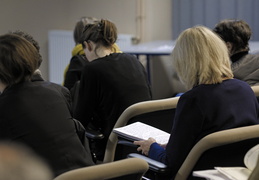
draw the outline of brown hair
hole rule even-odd
[[[113,44],[116,42],[117,38],[117,29],[114,23],[110,22],[112,21],[101,19],[103,20],[97,21],[93,24],[89,24],[85,26],[85,28],[83,32],[82,40],[81,42],[83,46],[83,48],[85,48],[84,41],[91,41],[97,44],[97,48],[102,45],[108,48],[112,49]]]
[[[79,40],[81,39],[84,28],[87,24],[90,24],[97,20],[96,18],[92,17],[83,17],[79,19],[76,23],[73,34],[75,43],[78,44],[80,44],[81,41]]]
[[[231,53],[233,54],[240,51],[240,50],[244,50],[249,51],[249,43],[248,43],[251,37],[252,33],[252,32],[249,26],[246,22],[242,20],[226,19],[227,20],[223,20],[218,23],[213,30],[215,32],[226,42],[231,42],[233,45],[232,49],[233,48]]]
[[[24,38],[31,43],[32,43],[32,44],[37,50],[39,54],[38,64],[38,68],[39,68],[43,60],[42,57],[40,53],[40,47],[38,43],[33,37],[33,36],[26,32],[19,30],[15,30],[17,31],[12,31],[9,33],[14,34],[15,34],[20,36]]]
[[[38,67],[38,62],[39,54],[35,47],[28,41],[22,37],[12,34],[8,34],[0,36],[0,79],[2,82],[8,86],[29,80],[34,72]]]

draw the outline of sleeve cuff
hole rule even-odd
[[[157,143],[152,143],[154,144],[151,144],[148,156],[152,159],[157,160],[155,161],[163,162],[164,164],[165,154],[166,152],[164,148],[162,147]]]

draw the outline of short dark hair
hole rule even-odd
[[[33,36],[28,33],[21,30],[17,30],[9,32],[12,34],[15,34],[24,38],[30,42],[37,50],[39,54],[38,64],[38,68],[39,68],[43,60],[42,61],[42,57],[40,53],[40,47],[38,43],[33,37]]]
[[[227,19],[222,21],[221,21],[217,24],[213,30],[215,32],[226,42],[229,42],[233,44],[233,48],[234,52],[236,52],[243,49],[248,51],[249,49],[249,43],[248,43],[250,39],[252,34],[251,30],[249,26],[246,22],[242,20],[237,20]]]
[[[39,54],[34,46],[28,41],[24,38],[14,34],[7,34],[5,35],[1,35],[0,38],[0,80],[5,84],[8,86],[29,80],[31,80],[30,79],[34,72],[38,67],[38,62]]]

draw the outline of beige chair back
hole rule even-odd
[[[174,98],[170,98],[158,100],[154,100],[146,101],[134,104],[127,108],[121,115],[117,121],[114,127],[115,128],[121,127],[126,125],[127,123],[132,117],[146,113],[153,112],[161,110],[173,109],[176,108],[179,98],[180,97],[172,97]],[[116,134],[112,132],[109,137],[106,148],[104,159],[104,163],[110,162],[114,161],[115,152],[118,140],[118,138]]]
[[[259,178],[259,157],[258,155],[257,163],[256,167],[255,167],[250,176],[248,180],[258,180]]]
[[[69,171],[60,175],[53,180],[104,180],[113,178],[122,177],[128,175],[135,175],[134,178],[132,176],[132,180],[138,180],[142,179],[143,174],[147,171],[149,166],[147,162],[141,159],[137,158],[131,158],[127,159],[116,161],[109,163],[91,166],[89,167],[81,168]]]
[[[182,180],[187,179],[195,165],[203,153],[207,150],[216,147],[241,141],[250,139],[257,138],[259,137],[259,125],[251,125],[253,126],[249,126],[237,128],[226,130],[221,131],[210,134],[201,139],[192,149],[188,155],[184,162],[178,171],[176,175],[175,180]]]
[[[255,86],[253,86],[251,87],[254,92],[256,97],[259,97],[259,85]]]

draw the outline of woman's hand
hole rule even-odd
[[[149,140],[139,141],[134,141],[134,144],[139,146],[137,149],[137,151],[142,151],[142,154],[146,155],[147,157],[150,149],[151,144],[155,143],[156,141],[155,139],[151,138],[147,139]]]

